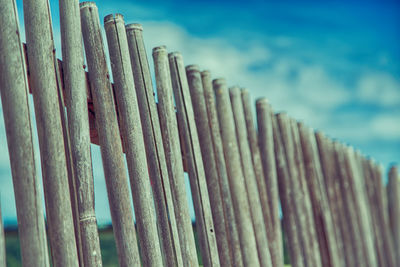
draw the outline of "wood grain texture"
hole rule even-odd
[[[241,162],[250,208],[257,246],[258,254],[261,266],[272,266],[271,258],[268,245],[268,241],[265,222],[264,220],[259,191],[253,165],[249,143],[248,141],[246,125],[240,91],[239,87],[231,87],[229,91],[235,125],[237,141],[238,143]]]
[[[183,139],[183,153],[188,165],[188,170],[190,183],[196,217],[196,224],[199,237],[200,249],[202,256],[204,266],[220,266],[220,262],[219,258],[214,226],[212,215],[203,162],[201,153],[199,140],[195,123],[194,115],[188,83],[186,75],[182,56],[178,53],[174,52],[169,54],[169,60],[172,82],[177,110],[178,126]]]
[[[223,145],[216,107],[216,101],[211,78],[211,75],[209,71],[202,71],[201,75],[205,101],[207,110],[208,120],[211,135],[214,154],[218,175],[218,177],[223,205],[227,230],[227,236],[233,265],[238,267],[243,266],[242,255],[238,230],[238,225],[235,216],[231,191],[229,185],[228,177],[225,160]]]
[[[197,255],[189,210],[188,200],[186,192],[184,177],[184,172],[176,113],[175,109],[171,79],[168,58],[168,53],[165,46],[153,48],[153,55],[157,88],[158,102],[158,112],[160,120],[160,124],[169,176],[171,181],[171,188],[174,204],[178,231],[183,262],[184,266],[198,266],[198,262]]]
[[[27,0],[23,2],[25,29],[26,34],[28,57],[30,68],[30,84],[32,88],[41,157],[41,161],[46,207],[47,220],[49,229],[48,233],[50,242],[52,261],[55,266],[78,266],[78,257],[75,239],[74,227],[70,197],[68,186],[68,173],[66,165],[66,159],[58,94],[55,51],[53,39],[49,4],[47,0],[33,1]]]
[[[123,16],[119,14],[114,15],[109,15],[104,18],[104,25],[106,33],[111,64],[114,81],[115,94],[118,105],[121,130],[128,168],[137,229],[139,242],[141,247],[142,261],[145,266],[162,266],[162,257],[157,229],[157,224],[152,191],[149,177],[147,160],[141,124],[139,123],[140,119],[138,104],[135,92],[133,74],[129,55],[129,51]]]
[[[258,135],[258,137],[252,121],[252,115],[250,107],[250,103],[249,93],[245,94],[242,90],[242,99],[243,101],[249,135],[252,149],[253,161],[256,165],[257,158],[255,154],[260,153],[260,161],[262,173],[262,178],[265,179],[265,185],[259,185],[259,187],[264,186],[266,191],[269,211],[267,214],[263,209],[264,214],[264,218],[268,215],[266,222],[267,226],[268,242],[273,266],[283,266],[283,253],[282,232],[279,211],[279,191],[278,187],[276,161],[274,151],[273,124],[272,120],[273,116],[273,112],[271,107],[265,98],[256,100]]]
[[[258,257],[257,246],[255,238],[255,232],[252,221],[251,214],[241,162],[240,154],[236,136],[235,123],[233,116],[232,108],[225,79],[217,79],[213,81],[213,86],[216,98],[216,105],[224,152],[226,165],[234,210],[241,247],[243,263],[244,266],[260,266],[260,262]]]
[[[312,204],[313,214],[319,248],[320,253],[323,266],[343,266],[343,262],[341,262],[337,254],[337,248],[334,230],[333,229],[333,222],[329,208],[325,185],[324,184],[315,137],[313,130],[301,123],[298,123],[298,127],[300,138],[304,163],[307,185],[309,189],[311,204]]]
[[[0,30],[0,89],[5,127],[7,139],[13,185],[16,205],[22,264],[28,266],[49,266],[49,262],[44,217],[41,196],[41,192],[35,166],[34,151],[32,140],[32,126],[30,118],[30,109],[28,103],[28,84],[24,54],[24,50],[20,38],[20,32],[18,20],[17,8],[14,0],[1,1],[0,12],[7,15],[1,16],[0,21],[1,25]],[[1,224],[0,251],[0,265],[6,267],[4,231]]]
[[[117,250],[118,258],[120,266],[138,266],[140,261],[136,238],[136,232],[133,219],[133,213],[130,202],[129,191],[123,155],[122,146],[112,90],[108,72],[102,37],[100,27],[98,11],[94,2],[84,2],[80,4],[81,11],[82,30],[91,85],[94,107],[96,114],[96,127],[98,132],[102,158],[109,202],[113,227]]]
[[[143,27],[139,24],[128,24],[126,27],[132,67],[142,126],[149,170],[151,180],[153,183],[153,192],[155,201],[159,231],[159,235],[163,254],[167,265],[172,266],[178,264],[178,260],[181,261],[181,256],[179,250],[179,238],[176,229],[176,223],[169,179],[159,120],[157,109],[154,97],[154,93],[150,71],[143,39]]]
[[[203,162],[210,201],[211,210],[212,212],[216,238],[220,262],[221,266],[232,266],[227,236],[227,231],[224,210],[221,195],[221,191],[218,177],[218,173],[213,148],[213,146],[205,101],[201,76],[199,68],[197,65],[191,65],[186,67],[186,72],[192,103],[197,130]]]

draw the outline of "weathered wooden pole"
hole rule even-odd
[[[36,173],[30,116],[28,101],[28,81],[27,81],[23,47],[21,42],[17,10],[15,0],[5,0],[0,2],[0,13],[5,15],[1,16],[0,21],[1,26],[0,31],[0,89],[2,104],[11,168],[17,213],[18,228],[22,261],[23,266],[49,266],[49,262],[44,217],[39,184]],[[5,267],[5,244],[2,224],[0,230],[0,265]]]
[[[150,71],[142,34],[142,26],[139,24],[128,24],[126,27],[130,56],[138,102],[143,132],[150,177],[153,182],[153,189],[155,200],[158,223],[160,233],[159,234],[161,240],[162,250],[166,260],[166,265],[173,266],[182,262],[179,246],[179,237],[177,231],[174,208],[164,150],[158,114],[154,97],[154,93]]]
[[[293,184],[296,179],[294,175],[293,175],[289,166],[289,162],[286,150],[289,146],[293,146],[288,141],[288,116],[284,113],[279,113],[274,116],[273,121],[273,126],[274,146],[276,162],[278,182],[280,201],[281,201],[283,216],[283,224],[285,232],[287,236],[291,264],[296,267],[303,266],[307,266],[307,261],[305,251],[304,253],[305,247],[300,233],[302,230],[296,209],[300,209],[297,205],[298,201],[296,198],[298,194],[298,186],[295,188]]]
[[[171,189],[174,202],[175,212],[182,256],[184,266],[198,266],[198,261],[189,209],[188,201],[185,187],[184,174],[179,135],[179,134],[173,96],[173,92],[168,59],[168,52],[164,46],[153,48],[153,55],[157,88],[158,102],[158,107],[160,119],[160,124],[168,169],[168,173],[171,181]]]
[[[206,106],[203,89],[202,81],[200,71],[198,65],[191,65],[186,67],[186,73],[191,97],[193,108],[195,121],[200,144],[201,153],[203,161],[206,179],[214,225],[220,262],[222,266],[232,266],[227,236],[228,231],[227,231],[219,181],[217,168],[214,153]]]
[[[324,183],[327,195],[330,211],[332,217],[338,251],[339,256],[342,260],[342,265],[350,266],[354,266],[355,258],[353,257],[351,236],[349,227],[349,223],[346,217],[343,205],[343,198],[341,192],[340,180],[336,165],[335,153],[333,145],[333,142],[320,132],[316,132],[315,136],[318,148],[320,163],[324,179]]]
[[[251,217],[250,207],[247,196],[246,187],[243,174],[239,149],[236,137],[235,124],[233,116],[232,108],[225,80],[223,79],[217,79],[212,82],[216,97],[216,104],[225,158],[230,188],[232,196],[232,201],[240,240],[243,263],[244,266],[260,266],[260,262],[258,257],[257,246],[255,238],[255,233]]]
[[[365,190],[365,185],[364,181],[360,175],[359,171],[356,164],[355,157],[354,149],[351,147],[344,147],[345,166],[349,177],[349,182],[354,200],[356,214],[359,225],[358,231],[360,231],[362,246],[358,249],[362,249],[364,253],[364,257],[365,261],[368,266],[378,266],[377,263],[376,254],[374,250],[373,231],[371,219],[371,215],[367,207],[368,202]]]
[[[378,221],[379,219],[379,227],[380,231],[381,239],[383,243],[383,248],[384,256],[387,262],[387,266],[396,266],[396,258],[392,236],[391,237],[389,218],[387,207],[387,197],[386,193],[384,189],[382,177],[382,167],[371,160],[367,162],[371,174],[370,179],[372,179],[372,183],[374,184],[374,189],[376,196],[375,201],[376,199],[377,216]]]
[[[360,165],[360,170],[366,185],[366,190],[369,202],[368,203],[369,209],[371,214],[372,224],[374,235],[374,245],[376,253],[379,266],[388,266],[386,254],[384,246],[384,234],[382,233],[383,229],[381,229],[382,225],[380,223],[380,210],[379,200],[377,198],[377,192],[379,187],[376,187],[374,176],[374,172],[373,167],[375,163],[371,160],[364,158],[357,154],[357,159]]]
[[[136,233],[133,218],[133,214],[130,203],[129,192],[123,156],[122,145],[118,125],[112,90],[108,72],[100,27],[98,11],[94,2],[82,2],[80,6],[82,25],[82,29],[89,72],[89,77],[92,88],[92,94],[96,116],[96,127],[98,132],[101,151],[109,201],[112,221],[118,256],[120,266],[140,266],[140,261],[136,238]]]
[[[133,76],[125,27],[123,16],[119,14],[114,15],[109,15],[104,18],[104,25],[106,32],[116,95],[122,134],[129,173],[131,188],[139,239],[142,255],[143,264],[146,266],[161,266],[163,262],[157,230],[157,226],[151,186],[147,166],[146,153],[144,144],[142,128],[140,123],[140,118],[138,104],[135,91]]]
[[[219,182],[225,217],[225,223],[226,223],[228,243],[230,247],[231,257],[233,266],[237,266],[238,267],[243,266],[241,249],[240,248],[240,244],[239,235],[237,227],[231,193],[229,186],[228,175],[227,173],[222,141],[215,100],[215,95],[212,84],[211,75],[209,71],[202,71],[201,74],[203,89],[207,112],[210,131],[211,135],[214,154],[218,175]]]
[[[335,266],[339,267],[343,265],[338,256],[334,229],[333,228],[333,222],[329,207],[325,185],[323,179],[321,167],[318,154],[317,146],[313,130],[305,126],[301,123],[298,123],[298,127],[303,155],[307,185],[309,189],[311,202],[313,211],[314,220],[319,246],[319,250],[323,266]]]
[[[253,160],[255,165],[261,164],[262,178],[266,180],[264,184],[266,192],[265,192],[269,210],[269,221],[266,221],[267,227],[268,242],[273,266],[283,266],[283,249],[281,223],[279,215],[279,192],[277,180],[277,172],[274,151],[273,126],[272,120],[273,116],[273,111],[267,99],[263,98],[257,100],[256,104],[258,132],[258,137],[254,126],[250,103],[250,94],[246,91],[242,91],[242,98],[246,119],[249,138],[252,150]],[[259,156],[255,156],[258,152]],[[259,159],[260,163],[256,163]],[[263,211],[265,217],[266,212]]]
[[[271,258],[269,250],[266,227],[263,215],[263,206],[261,206],[259,191],[257,185],[257,181],[254,170],[250,148],[247,133],[242,101],[239,87],[231,87],[229,91],[235,124],[236,134],[240,155],[242,168],[246,186],[247,194],[249,202],[255,235],[260,263],[261,266],[272,266]]]
[[[171,78],[173,87],[177,110],[178,126],[183,139],[183,152],[188,165],[188,170],[191,189],[196,217],[196,227],[199,235],[200,247],[204,266],[219,266],[220,264],[211,209],[205,174],[197,131],[195,123],[194,115],[190,93],[182,57],[179,53],[175,52],[169,54],[169,61],[171,74]]]
[[[307,185],[305,169],[303,156],[301,144],[300,139],[299,131],[296,120],[292,118],[290,120],[290,127],[292,135],[292,139],[294,146],[294,158],[295,168],[297,168],[298,179],[300,186],[300,190],[302,195],[302,199],[304,210],[304,216],[307,227],[307,242],[309,256],[309,260],[312,266],[322,266],[321,258],[315,225],[309,190]]]
[[[80,229],[79,216],[78,204],[76,186],[76,182],[74,177],[73,162],[71,150],[70,138],[68,130],[68,126],[67,117],[65,106],[63,87],[61,72],[62,67],[60,62],[62,61],[56,60],[55,69],[56,67],[56,77],[58,90],[58,94],[59,110],[61,117],[61,121],[64,143],[64,149],[66,158],[66,162],[68,177],[68,182],[70,197],[73,218],[74,226],[74,231],[77,248],[78,257],[80,266],[83,265],[83,257],[81,237]]]
[[[60,115],[55,65],[56,64],[49,5],[47,0],[31,1],[27,0],[23,2],[24,17],[30,74],[30,83],[33,95],[38,132],[41,157],[43,180],[46,205],[50,244],[54,266],[78,266],[77,246],[76,246],[70,198],[68,187],[68,177],[61,120]]]
[[[342,202],[340,206],[343,212],[343,216],[342,223],[344,225],[343,240],[345,244],[351,244],[351,253],[345,251],[350,254],[348,259],[351,260],[352,264],[351,266],[367,266],[363,253],[363,247],[362,243],[359,223],[357,217],[357,212],[355,206],[355,202],[350,185],[350,176],[346,168],[346,161],[345,157],[344,146],[338,142],[336,140],[333,144],[334,157],[336,165],[336,172],[337,178],[340,182],[340,192],[338,195]]]
[[[5,267],[6,266],[6,252],[4,228],[3,224],[3,220],[1,210],[1,201],[0,203],[0,265]],[[1,49],[0,51],[2,51]]]
[[[255,177],[257,182],[257,186],[259,194],[261,207],[267,234],[268,238],[268,241],[270,240],[270,236],[273,231],[271,228],[273,226],[271,218],[271,210],[269,206],[269,203],[265,178],[264,176],[262,163],[261,158],[260,150],[258,144],[258,139],[256,129],[253,120],[252,104],[251,103],[250,95],[247,89],[241,88],[241,94],[243,109],[247,133],[247,139],[250,149],[250,153]],[[274,260],[271,251],[272,247],[272,243],[268,242],[272,263]]]
[[[400,222],[400,178],[398,172],[398,166],[392,166],[388,174],[387,195],[388,193],[388,203],[389,223],[394,245],[394,251],[396,252],[396,256],[397,264],[400,264],[400,226],[399,228]]]
[[[78,0],[60,0],[60,18],[63,64],[63,71],[64,85],[66,93],[66,101],[68,120],[68,129],[72,162],[73,176],[75,180],[75,186],[70,187],[71,195],[71,199],[76,198],[78,212],[76,230],[80,230],[79,236],[81,244],[77,244],[81,251],[82,266],[102,266],[100,246],[94,207],[94,191],[90,144],[90,138],[86,86],[86,82],[82,44],[82,38],[81,23]]]

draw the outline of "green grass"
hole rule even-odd
[[[102,255],[103,265],[105,267],[114,267],[118,266],[118,261],[117,256],[116,247],[113,234],[112,229],[103,229],[99,230],[101,251]],[[7,267],[17,267],[21,266],[20,248],[18,234],[16,230],[10,230],[5,232],[6,242],[6,247]],[[200,253],[199,249],[199,245],[197,233],[195,226],[194,227],[194,232],[199,262],[200,265],[202,265]],[[287,253],[285,251],[285,263],[288,263]],[[291,265],[284,265],[287,267]]]
[[[118,266],[118,261],[116,247],[114,240],[114,237],[112,229],[104,229],[99,231],[100,242],[103,264],[104,267],[114,267]],[[20,247],[18,233],[16,230],[10,230],[5,232],[6,244],[6,258],[8,267],[18,267],[22,265],[21,262]],[[199,264],[202,264],[199,250],[198,243],[197,231],[194,231],[197,248],[197,251],[199,260]]]

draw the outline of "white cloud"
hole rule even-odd
[[[357,95],[360,100],[366,103],[368,103],[386,106],[394,106],[400,104],[400,81],[396,79],[392,76],[387,73],[371,72],[373,73],[368,73],[360,77],[357,84]]]
[[[375,116],[371,119],[370,124],[370,128],[372,132],[373,135],[382,139],[389,140],[397,141],[400,140],[400,124],[399,122],[400,118],[400,114],[383,114]]]

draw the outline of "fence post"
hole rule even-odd
[[[243,263],[244,266],[260,266],[260,262],[258,257],[256,240],[255,239],[255,233],[251,217],[250,207],[247,196],[246,187],[244,179],[236,136],[235,125],[232,109],[226,83],[224,79],[213,80],[213,86],[216,98],[216,105],[221,133],[226,165],[234,210],[235,214],[241,247]]]
[[[184,266],[198,266],[198,262],[193,231],[192,224],[189,212],[189,208],[184,179],[184,173],[179,136],[176,114],[175,110],[169,65],[167,51],[164,46],[153,48],[153,55],[157,88],[158,102],[158,107],[160,119],[160,124],[168,169],[168,173],[171,180],[171,187],[175,210],[178,231]]]
[[[174,266],[181,261],[179,253],[179,239],[176,228],[176,221],[174,215],[174,209],[169,181],[168,170],[166,163],[157,109],[154,97],[154,92],[146,53],[142,33],[143,29],[140,24],[128,24],[126,28],[131,61],[142,126],[150,175],[152,181],[154,182],[153,189],[159,225],[161,243],[167,266]]]
[[[74,228],[68,183],[68,174],[66,164],[66,158],[60,114],[55,65],[56,64],[49,4],[47,0],[29,1],[23,0],[24,16],[31,84],[35,108],[41,156],[43,180],[51,249],[53,264],[63,266],[78,266],[77,248],[74,234]]]
[[[379,221],[380,236],[382,241],[384,256],[387,262],[387,266],[396,266],[396,258],[392,236],[390,232],[390,228],[389,217],[387,207],[387,196],[384,187],[382,177],[382,167],[371,160],[367,161],[371,174],[370,178],[373,185],[376,198],[375,206],[371,206],[370,208],[376,208],[377,214],[377,218]]]
[[[274,116],[273,121],[274,146],[277,169],[279,192],[282,208],[284,229],[287,237],[291,263],[294,267],[307,266],[306,262],[305,245],[302,244],[303,240],[301,238],[300,232],[302,231],[302,227],[299,222],[298,214],[297,214],[300,207],[298,207],[299,200],[298,199],[298,188],[293,185],[296,180],[289,166],[288,157],[286,151],[291,144],[288,140],[288,129],[287,131],[288,123],[288,119],[286,113],[279,113]]]
[[[239,87],[231,87],[229,91],[235,124],[236,134],[244,177],[247,191],[247,195],[250,207],[251,214],[255,235],[259,258],[261,266],[272,266],[271,258],[269,250],[266,227],[263,216],[263,208],[261,205],[260,197],[253,165],[248,139],[242,101]]]
[[[0,265],[3,266],[7,266],[6,263],[6,250],[5,235],[4,231],[3,220],[1,210],[1,200],[0,203]],[[1,49],[0,51],[2,51]],[[1,198],[1,194],[0,196]]]
[[[316,132],[315,136],[318,148],[319,157],[322,171],[324,178],[324,182],[331,214],[335,231],[336,240],[339,256],[342,260],[342,265],[354,266],[355,258],[353,257],[351,236],[349,223],[346,219],[345,210],[343,206],[343,198],[341,193],[341,189],[339,175],[336,165],[334,146],[333,142],[320,132]]]
[[[267,229],[268,238],[273,266],[283,266],[284,261],[283,254],[283,249],[281,223],[279,215],[279,192],[277,178],[276,158],[274,153],[273,122],[273,112],[271,107],[266,98],[261,98],[256,101],[256,108],[258,131],[258,137],[252,121],[252,116],[250,106],[250,96],[247,91],[242,91],[242,98],[248,124],[249,137],[256,140],[251,142],[258,146],[252,150],[260,152],[260,163],[263,171],[262,176],[265,180],[265,185],[267,197],[269,204],[269,216],[270,220]]]
[[[94,2],[82,2],[80,6],[82,25],[82,30],[88,67],[94,105],[94,109],[96,114],[96,127],[98,132],[101,151],[109,201],[114,234],[116,242],[119,264],[122,266],[136,266],[140,265],[140,261],[136,238],[136,232],[133,219],[133,214],[130,203],[129,192],[123,156],[122,145],[118,125],[112,90],[107,67],[100,27],[98,11]]]
[[[20,32],[16,5],[14,0],[6,0],[0,6],[0,13],[4,14],[0,19],[1,26],[0,31],[0,89],[2,104],[11,168],[19,228],[18,228],[22,261],[23,266],[49,266],[49,262],[44,218],[38,178],[36,174],[29,107],[28,102],[28,84],[22,44],[20,38]],[[6,267],[3,228],[1,224],[0,231],[0,265]]]
[[[230,189],[223,148],[223,144],[221,138],[220,128],[218,120],[218,116],[216,108],[215,97],[212,84],[210,71],[202,71],[201,75],[208,118],[216,166],[217,168],[223,206],[226,220],[228,244],[230,246],[231,256],[233,266],[239,267],[243,266],[237,222],[235,218],[234,209],[232,201],[232,197]]]
[[[68,120],[68,129],[72,161],[73,177],[75,180],[75,185],[71,189],[75,190],[71,197],[75,197],[77,202],[78,215],[76,228],[80,229],[80,233],[79,237],[81,242],[78,246],[81,250],[81,265],[88,266],[102,266],[100,246],[94,207],[94,191],[90,144],[89,121],[87,114],[88,107],[87,104],[86,81],[82,46],[82,34],[78,0],[68,1],[64,0],[60,0],[60,21],[63,59],[63,69],[64,85],[66,93],[66,101]],[[65,108],[62,106],[62,113]]]
[[[260,202],[261,206],[268,239],[268,241],[274,240],[273,232],[274,233],[273,226],[274,228],[272,221],[270,203],[267,192],[266,180],[264,176],[262,162],[261,158],[260,149],[258,145],[259,142],[255,126],[253,120],[252,104],[249,93],[247,89],[241,88],[241,97],[243,108],[244,116],[247,132],[247,136],[248,142],[250,149],[250,153],[255,176],[257,182],[257,186],[260,198]],[[276,262],[274,247],[275,246],[274,242],[268,242],[268,244],[271,256],[271,260],[274,267]]]
[[[308,259],[312,266],[322,266],[321,257],[319,251],[319,246],[316,232],[315,228],[315,224],[309,191],[307,186],[305,170],[302,150],[300,140],[299,132],[296,120],[290,117],[290,127],[292,135],[292,140],[294,147],[294,158],[295,168],[297,168],[298,180],[299,182],[305,216],[304,217],[307,226],[307,239],[305,239],[307,243]]]
[[[364,258],[362,245],[361,234],[359,231],[360,227],[357,218],[357,212],[355,206],[355,201],[350,186],[350,177],[346,168],[344,150],[344,146],[337,141],[336,140],[333,144],[334,155],[336,166],[336,178],[340,183],[340,194],[338,194],[338,198],[342,200],[341,204],[341,208],[344,214],[343,215],[342,224],[346,225],[345,226],[344,231],[344,235],[343,239],[345,244],[350,243],[352,251],[348,257],[354,259],[352,260],[356,266],[366,266],[365,258]]]
[[[158,235],[151,185],[148,173],[144,142],[142,128],[140,122],[139,110],[135,90],[132,69],[129,57],[129,51],[123,16],[119,14],[114,15],[109,15],[104,18],[104,25],[106,32],[116,95],[121,125],[122,138],[123,138],[127,161],[136,220],[143,263],[146,266],[162,266],[162,257]]]
[[[191,188],[196,216],[196,227],[199,235],[200,247],[204,266],[219,266],[220,264],[217,245],[214,230],[214,225],[212,216],[203,163],[202,161],[199,140],[195,123],[193,109],[182,57],[178,52],[168,54],[171,73],[171,77],[177,109],[178,126],[184,141],[184,154],[188,164],[188,169]]]
[[[392,166],[388,174],[387,195],[388,193],[388,206],[389,218],[391,233],[393,237],[394,247],[397,257],[397,264],[400,265],[400,226],[399,228],[400,222],[400,178],[398,174],[398,166]]]
[[[206,178],[207,186],[209,193],[211,209],[213,218],[220,262],[222,266],[232,266],[227,236],[227,232],[222,200],[216,164],[207,113],[200,71],[198,65],[191,65],[186,67],[186,72],[192,103],[194,114],[194,118],[196,123],[200,146]]]
[[[389,266],[387,262],[388,259],[385,254],[386,254],[384,246],[384,236],[381,229],[380,220],[379,201],[377,198],[377,189],[375,181],[375,176],[373,168],[374,164],[372,161],[361,157],[359,157],[360,165],[360,170],[362,171],[363,179],[365,180],[366,190],[368,198],[369,209],[371,214],[372,224],[374,235],[374,241],[375,249],[379,266]]]
[[[298,123],[298,127],[304,161],[306,180],[309,189],[315,225],[321,258],[323,266],[335,266],[339,267],[343,265],[340,261],[337,254],[337,249],[334,230],[333,229],[333,222],[329,207],[321,169],[315,137],[313,130],[305,126],[301,123]]]
[[[362,240],[361,247],[358,248],[364,250],[364,258],[367,264],[371,266],[377,266],[377,262],[376,255],[374,250],[373,235],[373,229],[371,223],[371,215],[367,207],[368,202],[365,190],[365,185],[364,181],[360,175],[356,165],[354,149],[351,147],[344,147],[345,166],[347,170],[349,177],[349,181],[352,192],[355,202],[355,206],[357,219],[359,223],[359,228]]]

